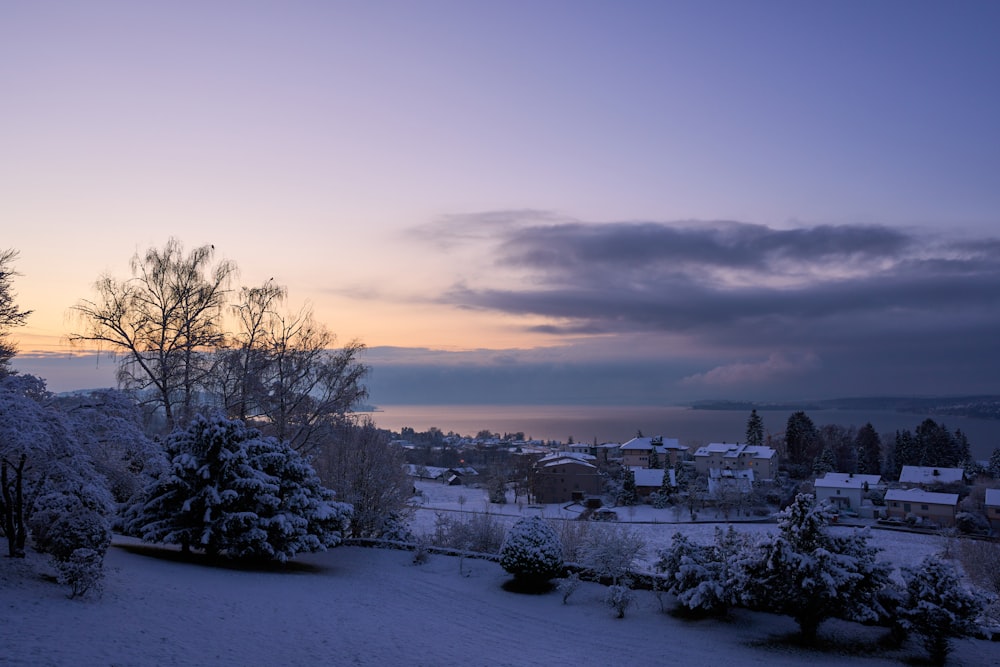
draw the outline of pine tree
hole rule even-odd
[[[815,425],[805,412],[799,411],[789,416],[786,426],[785,438],[786,454],[789,464],[796,475],[804,475],[808,473],[808,467],[818,452],[819,437]]]
[[[979,596],[965,589],[954,567],[938,557],[929,556],[916,568],[903,568],[903,575],[906,585],[905,598],[896,611],[902,630],[919,634],[933,664],[943,665],[951,648],[950,639],[972,635],[976,630],[975,620],[982,610],[983,602]]]
[[[655,445],[654,445],[651,450],[648,462],[648,467],[651,469],[657,469],[661,468],[661,464],[658,451]]]
[[[816,505],[811,495],[799,494],[791,505],[779,515],[779,533],[753,547],[746,549],[736,558],[736,592],[738,599],[749,607],[793,616],[806,642],[814,640],[821,622],[831,617],[870,622],[881,617],[884,612],[878,600],[878,595],[888,582],[889,565],[876,561],[878,550],[870,545],[868,533],[860,530],[846,536],[833,536],[827,531],[832,517],[826,504]]]
[[[858,432],[855,439],[855,445],[857,452],[858,472],[862,474],[881,474],[882,470],[881,453],[881,441],[878,434],[872,424],[868,421]]]
[[[179,544],[183,549],[198,548],[213,556],[223,554],[236,558],[263,558],[284,561],[300,552],[320,550],[338,545],[349,525],[352,507],[335,501],[333,492],[323,487],[311,465],[286,444],[268,437],[236,420],[221,418],[209,419],[198,414],[185,431],[176,431],[167,438],[166,449],[170,461],[167,471],[148,486],[140,501],[131,508],[128,526],[145,540]]]
[[[627,466],[622,466],[621,471],[621,485],[620,490],[616,499],[616,505],[625,506],[635,505],[638,501],[638,494],[637,492],[634,473]]]
[[[753,446],[759,446],[763,445],[764,437],[764,431],[762,418],[758,414],[755,408],[753,409],[748,419],[746,427],[746,444]]]
[[[1000,447],[996,447],[993,451],[990,457],[988,470],[993,479],[1000,479]]]
[[[814,460],[813,469],[813,474],[818,477],[824,476],[827,472],[836,472],[836,461],[832,450],[828,447],[824,447],[820,456]]]

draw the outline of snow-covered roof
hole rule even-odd
[[[959,494],[929,492],[918,488],[910,489],[892,489],[886,492],[885,501],[894,501],[917,502],[953,506],[957,505]]]
[[[544,463],[550,460],[557,459],[572,458],[584,462],[596,461],[596,457],[590,454],[575,452],[555,452],[542,457],[539,461],[540,463]]]
[[[630,450],[651,451],[655,445],[658,452],[664,452],[668,450],[687,450],[688,448],[680,445],[678,438],[665,438],[661,436],[654,437],[636,437],[619,446],[621,450],[626,451]]]
[[[591,463],[571,454],[566,454],[561,456],[545,457],[539,460],[538,464],[542,467],[551,467],[559,465],[570,464],[583,466],[596,469],[596,466]]]
[[[964,470],[961,468],[952,468],[925,466],[903,466],[899,478],[900,483],[916,483],[920,484],[943,483],[961,482],[964,478]]]
[[[985,494],[985,505],[993,507],[1000,507],[1000,489],[986,489]]]
[[[722,454],[724,458],[737,458],[743,455],[748,455],[757,459],[768,459],[772,458],[776,455],[776,451],[770,447],[735,443],[730,444],[726,443],[711,443],[701,447],[695,451],[694,456],[699,457],[706,457],[715,454]]]
[[[828,472],[824,477],[816,479],[814,485],[817,488],[840,488],[859,489],[864,488],[865,484],[871,487],[881,484],[881,476],[876,474],[860,474]]]

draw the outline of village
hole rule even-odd
[[[711,443],[694,448],[680,444],[677,438],[638,436],[623,443],[555,443],[446,437],[440,448],[420,447],[406,441],[395,441],[407,453],[409,476],[418,481],[487,489],[490,503],[496,506],[512,503],[522,506],[573,506],[581,508],[576,518],[613,521],[635,516],[637,505],[663,511],[643,514],[661,522],[712,520],[765,521],[802,491],[830,504],[839,522],[924,531],[984,536],[1000,534],[1000,487],[1000,482],[987,475],[972,475],[963,467],[902,465],[898,477],[832,470],[795,479],[783,468],[779,452],[773,446],[738,443]],[[429,454],[453,465],[424,465]]]

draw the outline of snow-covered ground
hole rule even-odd
[[[830,620],[821,627],[821,635],[836,642],[851,654],[800,649],[776,639],[797,630],[790,618],[737,610],[732,620],[683,621],[663,612],[653,593],[637,591],[637,604],[621,621],[602,603],[603,587],[584,582],[564,606],[558,593],[534,596],[505,592],[501,585],[509,578],[495,562],[434,555],[424,565],[413,565],[410,552],[347,547],[302,557],[287,571],[268,572],[229,570],[184,563],[127,550],[137,542],[119,537],[108,554],[105,590],[102,598],[66,599],[66,590],[39,576],[49,568],[37,557],[22,560],[0,559],[0,665],[144,666],[149,665],[520,665],[715,664],[784,666],[898,665],[923,654],[916,641],[893,653],[868,658],[866,647],[883,631]],[[922,536],[874,531],[891,560],[910,562],[941,547],[941,541]],[[474,489],[439,486],[425,491],[427,505],[442,510],[471,511],[484,502]],[[948,664],[968,667],[1000,664],[1000,644],[976,640],[961,640]],[[709,540],[713,525],[634,524],[652,538],[667,540],[674,529],[703,530]],[[434,509],[418,510],[413,526],[433,525]],[[517,505],[496,507],[513,521]],[[636,508],[636,520],[648,508]]]
[[[512,493],[507,504],[489,504],[487,491],[479,488],[460,486],[450,486],[434,481],[417,481],[415,485],[421,496],[414,504],[417,508],[411,521],[412,530],[418,535],[432,532],[437,514],[443,512],[489,512],[508,525],[513,524],[521,515],[539,515],[552,520],[576,520],[584,508],[579,505],[529,505],[512,503]],[[680,530],[697,542],[709,543],[713,540],[716,528],[731,525],[739,532],[770,532],[778,530],[774,521],[735,521],[729,524],[714,515],[712,510],[702,511],[699,522],[690,523],[687,509],[677,514],[671,509],[656,509],[649,505],[613,508],[619,518],[616,524],[640,534],[647,544],[640,565],[647,569],[657,560],[659,551],[668,546],[674,533]],[[899,566],[917,565],[925,556],[946,550],[947,538],[897,531],[874,529],[871,533],[872,543],[883,550],[883,558]],[[851,527],[833,527],[833,530],[855,530]]]

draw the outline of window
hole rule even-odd
[[[921,504],[921,510],[927,511],[929,509],[927,504]]]

